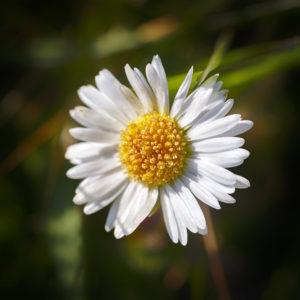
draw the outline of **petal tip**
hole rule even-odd
[[[104,228],[106,232],[110,232],[112,228],[111,228],[107,225],[105,225]]]
[[[66,176],[71,179],[77,179],[74,177],[73,170],[72,169],[74,168],[72,168],[70,169],[66,172]]]
[[[207,225],[205,228],[201,229],[200,228],[198,232],[202,235],[207,235],[208,234],[208,230]]]
[[[187,240],[185,241],[181,241],[181,245],[184,246],[188,245],[187,244]]]

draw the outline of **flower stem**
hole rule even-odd
[[[206,218],[208,229],[208,234],[203,236],[205,248],[209,259],[210,266],[211,272],[217,292],[219,300],[231,300],[225,277],[220,258],[219,251],[217,243],[213,224],[209,207],[203,206],[203,210]]]

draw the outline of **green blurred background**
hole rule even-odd
[[[1,136],[0,159],[0,235],[1,251],[0,296],[5,299],[217,299],[217,292],[201,235],[190,235],[187,247],[175,245],[168,238],[160,212],[149,218],[130,236],[118,241],[103,229],[108,208],[91,216],[83,216],[80,207],[73,206],[72,199],[77,182],[66,178],[65,173],[70,164],[63,158],[66,147],[73,142],[67,131],[74,124],[67,113],[70,108],[80,103],[76,91],[83,84],[94,84],[94,77],[101,68],[108,68],[126,85],[123,67],[127,62],[142,69],[154,54],[160,54],[170,80],[170,87],[173,94],[184,73],[193,65],[198,72],[205,67],[218,39],[225,36],[228,42],[228,48],[217,71],[235,101],[234,111],[255,122],[254,128],[243,136],[247,139],[245,147],[251,151],[251,157],[241,166],[233,170],[251,180],[252,188],[234,193],[238,203],[234,205],[222,205],[222,210],[212,212],[223,268],[232,299],[300,299],[300,276],[299,167],[300,39],[300,1],[278,0],[272,1],[228,0],[186,1],[176,0],[154,1],[147,0],[73,1],[12,1],[1,2],[1,47],[0,128]]]

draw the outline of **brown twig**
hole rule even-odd
[[[204,243],[207,254],[209,259],[210,267],[212,275],[214,281],[218,296],[219,300],[231,300],[225,277],[221,262],[219,255],[219,251],[217,243],[213,224],[209,207],[205,206],[203,209],[206,218],[208,229],[208,234],[204,236]]]

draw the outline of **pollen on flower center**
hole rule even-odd
[[[152,186],[156,186],[171,182],[174,179],[180,174],[184,166],[184,161],[187,153],[186,146],[186,142],[183,130],[178,127],[173,119],[167,116],[156,113],[150,113],[141,117],[136,121],[129,123],[127,127],[121,134],[121,142],[119,150],[119,156],[124,169],[131,179],[139,181]]]

